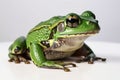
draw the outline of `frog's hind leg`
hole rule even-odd
[[[78,62],[83,62],[87,61],[89,64],[93,64],[95,60],[96,62],[97,60],[106,61],[106,58],[98,57],[96,57],[96,56],[92,50],[85,44],[84,43],[83,47],[76,51],[75,56],[80,57],[79,60],[75,61]]]
[[[18,37],[16,40],[15,40],[13,44],[11,44],[11,46],[9,48],[9,54],[8,55],[10,59],[9,62],[15,62],[16,63],[25,62],[25,64],[29,64],[30,63],[29,60],[31,59],[28,59],[29,53],[28,55],[29,52],[26,46],[26,38],[23,36]]]

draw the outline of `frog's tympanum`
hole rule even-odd
[[[90,64],[93,64],[95,60],[100,60],[104,61],[106,60],[105,58],[97,57],[96,56],[94,53],[84,42],[88,37],[97,33],[100,31],[100,26],[99,28],[98,20],[96,20],[95,14],[90,11],[86,11],[81,14],[81,15],[74,13],[69,13],[68,15],[64,16],[57,16],[53,17],[48,20],[41,22],[29,31],[29,32],[26,37],[26,38],[22,36],[16,39],[13,44],[9,47],[9,54],[10,62],[14,61],[16,63],[24,62],[26,63],[30,63],[29,60],[31,59],[36,66],[40,67],[62,69],[65,71],[70,71],[70,70],[67,65],[70,65],[74,67],[76,66],[74,63],[62,61],[66,58],[71,57],[76,57],[80,59],[76,61],[78,62],[82,62],[86,61]]]

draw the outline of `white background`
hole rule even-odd
[[[89,40],[105,41],[112,42],[120,42],[119,32],[120,30],[120,25],[119,27],[120,21],[120,8],[119,10],[120,4],[120,0],[0,0],[0,41],[3,42],[8,41],[12,41],[18,37],[22,35],[26,36],[27,32],[36,25],[40,22],[48,19],[53,16],[58,15],[65,15],[71,12],[74,12],[80,14],[84,11],[86,10],[90,10],[94,12],[97,16],[97,18],[101,27],[101,31],[99,35],[89,38]]]

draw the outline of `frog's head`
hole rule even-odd
[[[59,23],[59,25],[57,27],[57,31],[55,35],[53,36],[56,38],[64,38],[78,36],[87,36],[87,37],[94,34],[98,33],[100,29],[98,22],[96,19],[94,14],[90,11],[86,11],[84,12],[80,15],[74,14],[76,13],[71,13],[67,15],[64,19],[64,22]]]

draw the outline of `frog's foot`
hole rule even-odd
[[[47,61],[43,63],[41,67],[45,68],[49,68],[53,69],[51,68],[56,69],[61,69],[65,71],[65,72],[69,72],[71,70],[67,67],[71,65],[72,67],[76,67],[76,65],[72,63],[59,62],[49,61]]]
[[[78,63],[82,62],[86,62],[87,60],[88,64],[93,64],[95,60],[96,61],[100,60],[104,62],[106,61],[106,58],[98,57],[91,55],[87,57],[82,56],[79,60],[75,61]]]
[[[93,61],[97,61],[100,60],[105,62],[106,60],[106,58],[97,57],[93,58],[91,57],[90,59],[89,57],[88,64],[93,64],[95,62]]]
[[[96,57],[95,60],[107,61],[106,60],[106,58],[98,57]]]
[[[15,58],[11,58],[7,61],[11,62],[15,62],[16,64],[20,63],[20,61],[18,57],[13,57]]]
[[[30,64],[30,61],[25,58],[21,56],[18,56],[20,61],[20,62],[24,62],[26,64]]]
[[[25,64],[30,64],[30,63],[28,59],[23,57],[20,55],[9,54],[10,59],[7,61],[11,62],[15,62],[17,64],[21,62],[25,62]]]

